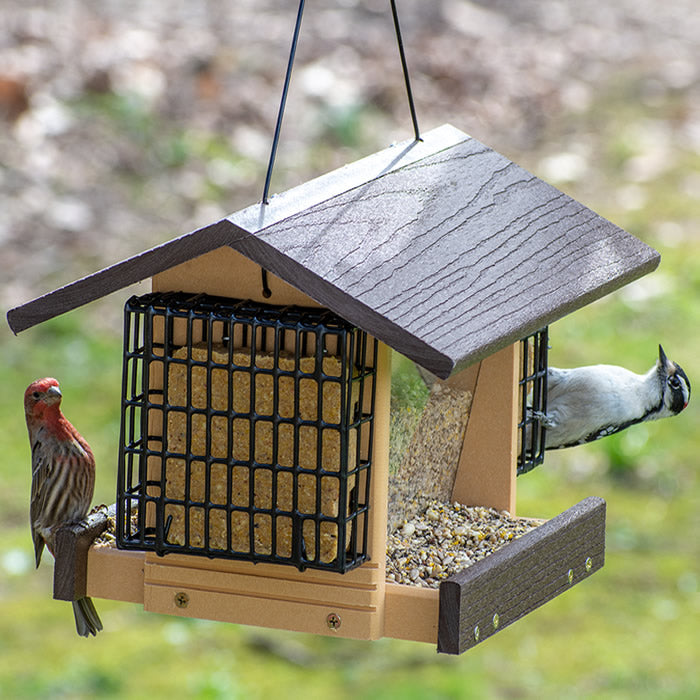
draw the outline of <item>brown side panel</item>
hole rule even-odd
[[[596,497],[589,497],[493,554],[461,572],[441,584],[438,635],[438,652],[460,654],[563,592],[601,568],[604,563],[605,539],[605,501]]]

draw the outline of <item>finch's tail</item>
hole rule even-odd
[[[85,597],[72,602],[77,632],[80,636],[87,637],[91,634],[94,636],[99,631],[103,629],[101,621],[92,601],[90,597]]]

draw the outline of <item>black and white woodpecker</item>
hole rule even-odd
[[[643,376],[619,366],[597,365],[567,369],[549,368],[547,375],[547,400],[546,415],[539,415],[546,429],[545,438],[545,449],[565,448],[593,441],[618,432],[638,423],[677,415],[688,405],[691,389],[688,377],[680,366],[666,357],[663,348],[659,344],[659,356],[655,365]]]

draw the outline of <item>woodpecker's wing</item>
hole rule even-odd
[[[645,375],[638,375],[624,368],[610,365],[597,365],[570,369],[550,368],[548,373],[547,414],[551,427],[547,427],[546,445],[548,449],[571,446],[600,439],[649,418],[656,409],[660,399],[656,369]]]

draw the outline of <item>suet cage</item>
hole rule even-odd
[[[345,572],[367,559],[367,514],[371,468],[376,340],[328,310],[264,304],[199,294],[154,293],[129,299],[125,308],[122,421],[117,500],[117,544],[124,548],[284,564]]]
[[[519,454],[517,464],[517,474],[521,475],[530,471],[544,462],[546,431],[543,418],[546,414],[548,353],[549,332],[548,326],[521,341],[521,377],[519,383],[520,419],[518,423]]]

